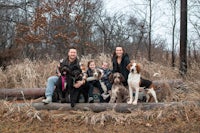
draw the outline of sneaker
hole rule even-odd
[[[101,95],[105,101],[109,96],[110,96],[108,92],[108,94],[102,93]]]
[[[47,98],[42,100],[43,103],[48,104],[52,102],[52,97],[47,97]]]
[[[94,98],[93,97],[89,97],[88,102],[90,103],[94,103]]]

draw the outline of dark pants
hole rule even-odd
[[[74,107],[76,102],[77,102],[78,96],[80,92],[80,88],[75,88],[73,87],[69,89],[70,99],[71,106]]]
[[[104,93],[103,92],[103,90],[99,81],[97,80],[94,81],[92,81],[88,82],[89,92],[88,93],[89,97],[93,97],[94,86],[95,87],[99,90],[100,94]],[[102,102],[104,101],[101,95],[100,96],[99,98],[101,103]]]
[[[80,89],[77,99],[77,103],[79,103],[80,97],[82,94],[84,98],[84,102],[87,103],[88,102],[88,98],[89,86],[88,82],[87,82],[78,89]]]

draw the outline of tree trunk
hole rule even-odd
[[[186,74],[187,70],[187,0],[181,0],[181,15],[180,30],[180,73],[183,77]]]
[[[149,19],[149,43],[148,56],[148,60],[151,61],[152,61],[151,52],[151,33],[152,19],[152,7],[151,3],[152,5],[151,0],[148,1],[150,2],[149,5],[150,14]]]
[[[0,89],[0,99],[5,99],[9,100],[16,99],[21,100],[25,98],[26,99],[33,99],[38,98],[42,96],[44,96],[45,92],[45,89],[43,88],[22,88],[18,89],[19,88],[15,89]]]

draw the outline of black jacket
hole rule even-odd
[[[129,72],[127,68],[126,69],[127,66],[130,62],[129,57],[127,53],[126,53],[124,54],[123,54],[121,63],[119,65],[117,62],[117,57],[116,56],[112,58],[113,68],[112,72],[114,73],[115,72],[119,72],[120,73],[124,76],[125,80],[126,81],[122,83],[126,86],[128,85],[127,81]]]
[[[80,75],[82,72],[82,70],[80,68],[79,62],[77,58],[75,61],[71,62],[69,62],[68,57],[67,59],[61,60],[60,63],[60,68],[59,68],[60,70],[63,66],[67,66],[69,69],[69,74],[73,79]]]

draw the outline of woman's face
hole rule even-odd
[[[123,51],[122,47],[116,47],[116,52],[115,50],[116,54],[117,57],[122,57],[123,53]]]
[[[89,64],[89,68],[92,70],[94,70],[96,66],[95,63],[96,62],[92,62]]]

